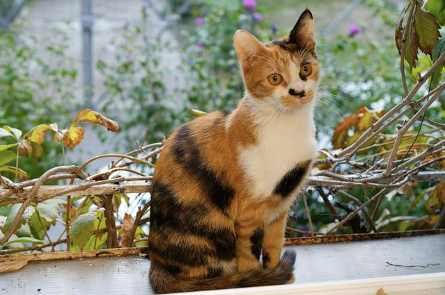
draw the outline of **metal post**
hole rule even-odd
[[[85,104],[87,108],[92,108],[92,102],[94,86],[93,81],[92,39],[93,18],[92,9],[92,5],[91,0],[81,0],[81,12],[82,34],[82,49],[83,71],[83,80],[84,94]]]
[[[9,29],[9,25],[17,16],[18,15],[25,4],[25,0],[15,0],[12,5],[9,9],[8,13],[5,16],[2,12],[0,15],[0,29],[10,30]],[[9,8],[4,4],[6,6],[2,7],[0,5],[0,9],[2,9]]]

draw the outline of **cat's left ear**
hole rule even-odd
[[[253,57],[260,55],[263,53],[267,53],[267,48],[257,39],[252,35],[246,31],[242,30],[238,30],[234,36],[234,47],[238,57],[239,61],[243,63],[243,62],[248,61]]]
[[[295,45],[303,46],[315,52],[314,24],[312,13],[307,9],[300,15],[298,20],[288,37],[289,38],[288,42],[292,44],[297,44]]]

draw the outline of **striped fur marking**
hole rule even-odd
[[[203,265],[207,256],[214,257],[226,261],[236,258],[236,237],[234,231],[228,228],[221,227],[217,229],[211,228],[207,224],[202,224],[202,219],[211,212],[204,205],[195,203],[186,205],[182,205],[178,203],[174,193],[169,187],[159,183],[156,183],[153,188],[151,204],[151,216],[150,214],[151,233],[155,236],[159,235],[161,241],[164,240],[165,246],[156,248],[151,245],[150,248],[155,253],[162,257],[176,261],[186,263],[196,265]],[[181,245],[181,247],[169,243],[171,236],[179,233],[185,234],[192,234],[206,239],[212,246],[213,250],[203,247],[199,249],[192,245]],[[177,254],[168,252],[182,252]],[[174,255],[185,255],[180,257]]]
[[[279,195],[284,198],[290,195],[297,187],[300,184],[307,172],[311,161],[308,161],[304,163],[297,166],[285,174],[283,178],[278,182],[273,192],[273,194]]]
[[[264,238],[264,232],[262,228],[259,228],[255,230],[253,234],[250,238],[251,244],[252,242],[251,251],[255,258],[259,261],[261,254],[263,238]]]
[[[193,138],[187,125],[182,125],[178,131],[173,149],[176,159],[186,170],[190,176],[195,178],[198,182],[203,191],[212,202],[214,204],[224,212],[226,212],[226,209],[230,204],[234,196],[234,191],[232,187],[228,185],[224,175],[219,175],[204,164],[204,161],[202,160],[201,153]]]

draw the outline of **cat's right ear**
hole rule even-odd
[[[234,47],[238,57],[239,61],[242,63],[246,61],[250,61],[254,57],[263,53],[267,53],[267,49],[261,42],[248,32],[244,30],[238,30],[234,36]]]

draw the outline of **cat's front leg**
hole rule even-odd
[[[286,211],[275,220],[269,224],[265,226],[264,235],[264,239],[262,247],[263,263],[263,268],[271,269],[277,267],[280,261],[281,251],[282,251],[284,235],[288,212]]]
[[[238,272],[245,272],[254,269],[258,269],[260,266],[259,261],[261,254],[262,245],[264,234],[263,227],[253,223],[243,224],[242,223],[235,226],[237,239],[236,243],[237,259],[237,266]]]

